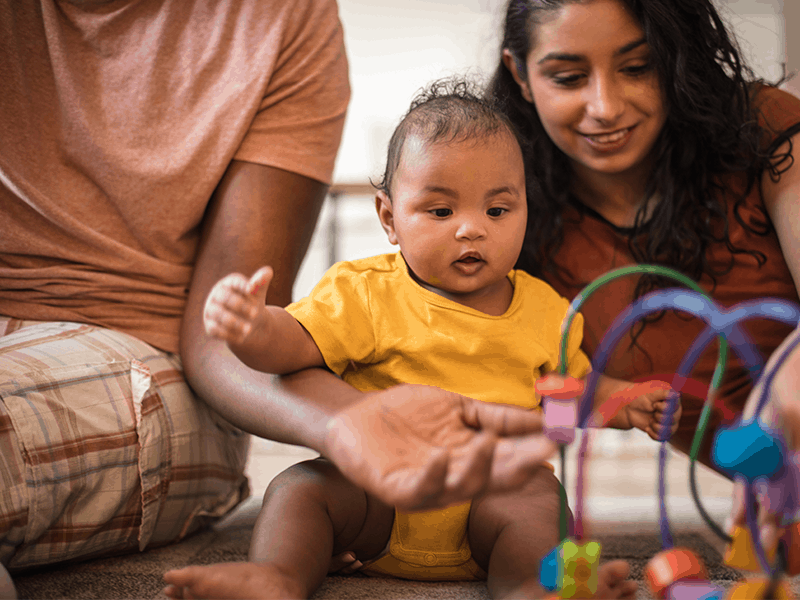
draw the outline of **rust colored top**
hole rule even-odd
[[[0,314],[23,319],[84,322],[123,331],[166,351],[177,352],[179,330],[199,240],[200,226],[209,199],[232,159],[272,166],[329,183],[350,93],[342,29],[335,0],[238,0],[234,2],[203,0],[44,0],[33,2],[0,0],[0,211]]]
[[[734,174],[725,181],[731,242],[738,248],[761,251],[766,257],[766,263],[759,267],[755,258],[748,254],[731,254],[722,243],[709,248],[710,263],[716,267],[734,264],[728,273],[717,277],[715,287],[710,276],[702,276],[700,286],[724,307],[763,297],[772,297],[798,302],[798,293],[785,261],[775,231],[765,235],[754,234],[739,224],[733,213],[734,200],[745,190],[745,174]],[[571,300],[589,282],[611,270],[636,263],[628,250],[626,231],[615,226],[590,209],[578,205],[565,213],[564,241],[555,261],[574,277],[575,284],[561,282],[552,276],[548,280],[559,293]],[[624,337],[609,361],[605,373],[610,376],[635,381],[652,378],[670,381],[704,324],[685,313],[668,312],[660,320],[646,325],[635,345],[631,347],[631,335]],[[609,327],[620,313],[633,301],[637,276],[627,276],[600,288],[583,305],[581,311],[585,320],[583,348],[591,358]],[[699,361],[682,391],[683,415],[678,432],[672,438],[674,445],[685,452],[689,451],[707,389],[717,363],[717,344],[713,341]],[[731,350],[719,399],[725,406],[715,410],[705,437],[706,449],[701,458],[707,461],[708,445],[716,428],[741,412],[751,387],[750,377]],[[778,133],[800,121],[800,99],[774,88],[762,88],[756,98],[763,119]],[[791,327],[774,321],[752,320],[744,324],[744,329],[763,354],[765,360],[791,331]],[[763,218],[756,208],[765,206],[757,182],[739,211],[744,220]]]

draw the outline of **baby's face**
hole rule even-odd
[[[524,168],[520,148],[511,133],[504,131],[476,140],[430,144],[413,135],[406,139],[392,188],[391,217],[389,224],[381,217],[391,242],[399,245],[406,261],[420,283],[436,292],[466,304],[477,295],[486,296],[507,289],[506,277],[516,262],[522,246],[527,220]]]

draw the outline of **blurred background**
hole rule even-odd
[[[506,0],[338,0],[350,65],[352,97],[334,176],[334,185],[318,222],[316,232],[294,288],[295,299],[307,295],[333,261],[353,259],[396,250],[386,240],[375,213],[370,179],[377,180],[382,173],[388,139],[416,92],[432,80],[455,74],[468,74],[479,80],[488,80],[498,62],[500,34]],[[604,431],[595,434],[591,452],[589,512],[595,520],[653,523],[655,517],[658,444],[640,432]],[[800,0],[715,0],[722,16],[737,35],[744,55],[757,74],[773,82],[780,79],[785,63],[789,72],[800,69],[800,36],[788,32],[800,30]],[[255,439],[248,471],[256,494],[260,494],[275,474],[292,463],[317,455],[309,450]],[[686,457],[670,452],[668,489],[672,517],[696,524],[696,510],[688,495]],[[723,519],[730,509],[731,483],[707,469],[699,467],[700,489],[709,511]],[[575,450],[569,451],[568,491],[574,490]],[[800,96],[800,81],[790,81],[782,87]]]

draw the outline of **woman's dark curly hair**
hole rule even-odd
[[[729,270],[733,265],[708,265],[706,250],[715,243],[725,243],[731,253],[751,253],[761,265],[767,259],[761,252],[734,247],[730,240],[724,194],[719,177],[729,173],[746,173],[748,189],[735,201],[735,218],[748,230],[766,236],[773,226],[763,209],[760,218],[746,221],[738,214],[747,195],[766,170],[774,180],[792,164],[790,135],[797,130],[796,126],[777,136],[760,124],[750,98],[762,83],[743,62],[736,44],[710,0],[622,0],[641,26],[651,51],[652,65],[661,83],[667,117],[663,129],[655,145],[655,167],[647,184],[647,199],[657,195],[662,199],[654,208],[650,220],[645,223],[646,203],[640,209],[628,234],[629,249],[637,262],[668,265],[698,280],[704,272],[713,278]],[[488,93],[503,109],[528,143],[525,148],[528,177],[529,220],[525,244],[518,266],[537,276],[551,276],[580,285],[585,284],[555,267],[553,259],[562,241],[563,211],[570,203],[571,164],[545,133],[534,106],[525,101],[515,80],[501,61],[488,86]],[[535,39],[536,27],[547,14],[577,0],[510,0],[506,13],[502,46],[513,55],[519,75],[526,80],[525,63]],[[637,297],[654,288],[675,283],[645,277],[640,280],[636,292]],[[776,155],[775,150],[788,140],[789,151]]]

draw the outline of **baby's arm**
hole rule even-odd
[[[206,332],[210,335],[225,341],[236,356],[249,367],[264,372],[276,374],[292,373],[308,367],[324,366],[324,360],[312,337],[292,315],[279,306],[265,305],[266,296],[273,274],[271,267],[262,267],[249,280],[243,275],[236,273],[228,275],[214,285],[206,301],[203,316]]]
[[[603,426],[620,429],[636,428],[646,432],[653,440],[659,440],[665,423],[671,386],[666,382],[654,380],[636,383],[600,375],[595,391],[594,402],[594,410],[601,415]],[[670,434],[674,433],[677,429],[681,413],[681,406],[679,401],[671,420]]]
[[[638,428],[647,433],[652,438],[658,440],[666,417],[670,387],[666,382],[652,380],[640,383],[633,383],[601,375],[594,392],[593,406],[594,414],[589,425],[624,429]],[[537,393],[557,397],[577,397],[582,394],[585,382],[571,377],[550,373],[536,382]],[[671,422],[671,434],[676,431],[681,414],[681,407],[679,403]]]

